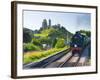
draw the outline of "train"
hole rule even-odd
[[[79,32],[76,32],[76,34],[72,36],[70,45],[72,53],[72,55],[76,54],[77,52],[79,56],[80,56],[84,48],[89,44],[90,40],[91,39],[84,34],[80,34]]]

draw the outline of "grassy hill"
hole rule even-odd
[[[51,26],[49,27],[48,27],[44,29],[37,30],[37,32],[26,28],[23,29],[23,42],[26,43],[32,43],[36,46],[40,46],[41,44],[41,47],[43,43],[44,44],[51,46],[49,47],[54,47],[54,44],[58,41],[60,40],[58,39],[65,39],[63,40],[65,45],[69,42],[73,34],[71,33],[62,26],[63,27],[55,26]]]

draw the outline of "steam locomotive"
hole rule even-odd
[[[73,55],[77,53],[78,53],[80,56],[82,52],[84,48],[85,48],[89,41],[89,38],[85,35],[81,34],[78,32],[76,32],[75,36],[74,34],[71,40],[71,44],[70,45],[72,53],[72,55]]]

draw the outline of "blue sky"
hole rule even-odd
[[[91,14],[87,13],[77,13],[65,12],[67,13],[63,12],[52,12],[48,11],[50,12],[42,11],[32,11],[24,10],[23,13],[23,27],[25,27],[33,30],[40,29],[40,28],[42,25],[42,23],[43,19],[47,19],[47,20],[51,19],[51,24],[53,25],[57,24],[61,24],[63,26],[68,30],[73,33],[75,33],[75,31],[83,29],[86,30],[90,30],[91,28]]]

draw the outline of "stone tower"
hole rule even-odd
[[[47,28],[47,20],[45,18],[42,23],[42,28]]]
[[[49,19],[49,28],[51,25],[51,19]]]

